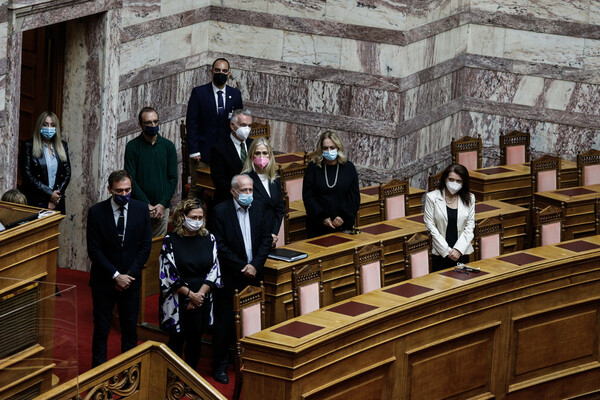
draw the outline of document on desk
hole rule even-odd
[[[276,248],[271,250],[268,257],[270,258],[288,262],[294,262],[308,257],[309,256],[305,253],[293,250],[281,248]]]

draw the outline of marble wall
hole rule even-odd
[[[85,226],[85,207],[106,196],[103,181],[111,168],[122,167],[125,143],[137,134],[136,114],[143,105],[155,105],[163,122],[162,132],[179,146],[179,123],[184,118],[190,89],[209,80],[208,67],[216,57],[228,57],[234,72],[230,84],[241,89],[245,103],[259,118],[271,120],[274,146],[279,151],[313,150],[316,137],[324,128],[339,131],[365,185],[399,176],[409,178],[412,186],[425,188],[428,171],[437,172],[450,162],[449,145],[452,137],[480,134],[484,141],[484,163],[491,166],[498,162],[498,136],[501,131],[530,129],[534,154],[559,152],[572,160],[578,152],[600,144],[600,6],[597,1],[569,0],[412,0],[401,2],[382,0],[71,0],[0,0],[0,44],[0,84],[0,162],[6,172],[15,166],[17,100],[20,56],[19,31],[63,20],[82,20],[92,14],[99,16],[106,41],[86,41],[84,31],[74,35],[73,42],[85,40],[84,51],[72,60],[82,62],[81,80],[98,83],[100,106],[86,105],[102,134],[86,141],[69,136],[87,155],[79,157],[81,176],[76,187],[90,186],[75,197],[82,205],[70,219],[75,221],[70,229],[79,233]],[[88,96],[70,88],[70,102],[65,103],[63,114],[73,113],[73,128],[81,125],[76,96]],[[79,254],[68,259],[73,267],[86,269],[83,244],[77,241],[69,252]],[[0,190],[14,186],[16,174],[6,173],[0,176]],[[92,77],[95,62],[99,65],[97,80]]]

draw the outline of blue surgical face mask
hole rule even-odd
[[[326,160],[330,161],[334,161],[337,157],[338,156],[338,152],[337,149],[332,149],[334,150],[327,151],[323,151],[323,156]]]
[[[147,135],[152,137],[157,135],[159,132],[159,127],[158,125],[156,126],[146,126],[144,127],[144,131]]]
[[[40,131],[41,135],[46,139],[51,139],[55,136],[56,132],[56,128],[54,127],[42,127]]]
[[[120,206],[124,206],[129,202],[131,195],[131,193],[126,194],[128,195],[121,195],[115,194],[114,193],[113,198],[116,204]]]
[[[238,193],[238,198],[237,200],[240,205],[243,206],[247,207],[248,206],[253,202],[253,195],[251,192],[250,194]]]

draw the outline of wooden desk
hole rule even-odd
[[[550,205],[560,208],[563,203],[565,204],[565,240],[595,235],[595,199],[600,196],[600,184],[577,187],[546,192],[539,192],[535,193],[535,201],[536,207],[544,208]]]
[[[504,229],[504,241],[503,254],[505,254],[524,249],[528,243],[527,234],[527,228],[530,214],[528,209],[511,204],[496,200],[490,200],[476,203],[476,221],[480,221],[487,218],[502,216]],[[415,215],[406,218],[416,222],[423,223],[423,214],[422,213]]]
[[[197,186],[204,188],[206,195],[212,198],[215,189],[212,180],[211,174],[210,167],[206,167],[197,169]],[[278,166],[284,167],[287,165],[294,163],[304,163],[304,152],[299,152],[295,153],[288,153],[276,155],[274,156]]]
[[[426,233],[425,225],[403,218],[373,224],[361,228],[361,233],[354,235],[338,233],[292,243],[284,247],[307,253],[310,257],[293,263],[268,259],[265,265],[264,274],[264,282],[266,294],[266,320],[267,326],[293,318],[292,292],[291,287],[291,275],[292,267],[302,265],[311,261],[321,260],[323,268],[324,292],[323,300],[325,304],[331,304],[356,295],[355,285],[353,252],[355,248],[382,241],[384,245],[385,265],[385,284],[387,285],[406,279],[405,275],[403,249],[405,237],[418,233]],[[322,240],[341,243],[328,246],[323,246],[313,243],[317,240]],[[376,230],[383,230],[387,232],[377,234]]]
[[[534,399],[594,398],[600,394],[600,365],[598,353],[600,302],[600,236],[593,236],[582,240],[537,248],[472,263],[484,271],[467,275],[446,270],[377,290],[313,312],[259,332],[242,340],[244,348],[244,381],[242,397],[246,400],[294,399],[433,399],[450,398],[527,400]]]
[[[495,200],[500,200],[509,203],[525,207],[529,207],[532,196],[530,170],[529,163],[512,165],[489,167],[471,171],[469,172],[470,178],[470,188],[472,193],[474,193],[478,201]],[[573,187],[578,185],[577,176],[577,167],[575,162],[566,160],[562,160],[561,165],[561,181],[560,188],[566,188]]]
[[[64,216],[58,213],[37,219],[39,208],[4,202],[0,202],[0,220],[4,225],[29,217],[34,217],[31,221],[7,230],[0,232],[0,329],[2,333],[0,351],[0,398],[24,398],[47,391],[52,383],[54,339],[54,301],[58,247],[59,225]],[[17,313],[10,313],[17,308],[21,308]]]
[[[379,185],[360,188],[360,199],[359,216],[357,226],[360,227],[366,226],[380,221]],[[289,207],[289,218],[290,240],[292,242],[306,239],[306,211],[302,200],[290,202]],[[408,200],[408,215],[415,215],[422,212],[422,198],[425,191],[421,189],[409,187]]]

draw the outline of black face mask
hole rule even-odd
[[[214,73],[213,76],[213,81],[215,85],[219,87],[223,85],[227,82],[228,76],[228,75],[221,73]]]
[[[153,126],[155,127],[149,126],[145,126],[144,129],[144,131],[147,135],[152,137],[158,134],[159,132],[159,126]]]

